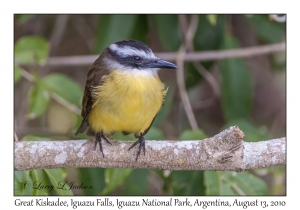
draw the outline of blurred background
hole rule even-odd
[[[157,56],[175,63],[182,68],[175,70],[166,69],[159,72],[160,78],[169,88],[165,103],[145,139],[154,140],[193,140],[206,138],[217,134],[230,126],[237,125],[245,134],[244,141],[254,142],[286,136],[286,54],[285,50],[286,30],[286,15],[249,15],[144,15],[41,15],[19,14],[14,16],[14,54],[15,58],[14,69],[14,119],[15,141],[87,139],[86,134],[74,135],[82,120],[80,114],[83,91],[89,67],[106,46],[114,42],[126,39],[135,39],[145,42]],[[285,166],[277,166],[240,173],[215,171],[171,171],[136,169],[109,169],[91,168],[69,169],[50,169],[15,172],[15,195],[285,195]],[[52,191],[44,189],[24,188],[23,184],[25,180],[57,186],[60,181],[65,181],[69,186],[72,181],[79,186],[92,186],[84,189],[80,188],[67,191],[56,189]],[[125,136],[116,132],[113,139],[134,140],[133,135]],[[180,51],[187,56],[179,58],[174,54]],[[216,178],[222,181],[213,182]],[[235,49],[243,50],[236,53]],[[187,111],[190,106],[193,111]]]

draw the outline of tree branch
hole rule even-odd
[[[215,51],[195,52],[186,53],[183,58],[184,61],[208,61],[225,59],[229,58],[246,57],[257,56],[265,54],[269,54],[271,53],[285,51],[286,49],[286,43],[278,43],[276,44],[272,44],[259,46],[247,47],[238,49],[222,50]],[[97,59],[99,55],[85,55],[81,56],[70,56],[50,57],[46,65],[49,66],[89,66]],[[164,52],[162,53],[155,53],[159,58],[170,61],[176,61],[178,52]]]
[[[94,142],[86,140],[50,141],[27,141],[15,142],[15,153],[14,166],[15,170],[24,170],[68,167],[72,168],[87,167],[114,168],[140,168],[172,170],[204,170],[241,171],[251,169],[278,165],[286,163],[285,145],[286,137],[282,138],[265,141],[249,143],[243,141],[244,134],[236,125],[225,130],[213,137],[199,141],[146,141],[146,155],[142,154],[136,162],[135,160],[137,148],[127,151],[133,141],[111,141],[112,145],[107,144],[104,140],[104,151],[105,157],[103,158],[98,146],[94,152]]]

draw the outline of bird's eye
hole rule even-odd
[[[135,61],[141,61],[142,59],[142,58],[138,56],[134,56],[133,59]]]

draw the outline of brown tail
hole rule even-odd
[[[82,133],[86,130],[89,125],[89,124],[86,119],[87,118],[87,114],[82,121],[81,125],[80,126],[76,132],[75,135],[79,134],[77,133]]]

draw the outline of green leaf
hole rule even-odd
[[[266,127],[260,127],[256,125],[245,119],[235,119],[227,122],[223,127],[223,129],[225,129],[231,126],[235,126],[236,125],[242,130],[245,135],[245,136],[243,139],[244,141],[249,142],[258,142],[258,141],[270,139],[270,136]]]
[[[106,167],[104,177],[105,175],[105,181],[106,185],[104,189],[101,194],[103,195],[107,195],[117,188],[119,186],[124,183],[124,182],[132,171],[132,169],[127,169],[111,168],[107,168]]]
[[[125,135],[121,132],[117,131],[118,132],[115,132],[112,136],[113,139],[118,140],[135,140],[136,138],[135,139],[134,134]]]
[[[65,179],[65,172],[61,169],[44,169],[44,171],[47,175],[50,181],[50,183],[56,188],[54,188],[58,195],[73,195],[73,193],[68,184],[64,181]]]
[[[104,173],[105,169],[101,168],[79,168],[78,170],[80,183],[81,182],[85,184],[83,185],[89,186],[93,186],[93,188],[91,189],[82,189],[84,195],[100,195],[100,194],[103,190],[105,185],[104,178]]]
[[[19,14],[17,15],[16,16],[17,20],[22,23],[26,22],[31,19],[35,17],[37,15],[31,14]]]
[[[155,127],[159,127],[164,121],[168,115],[171,109],[171,107],[173,104],[173,100],[175,93],[174,88],[170,87],[169,87],[165,98],[164,103],[161,109],[156,116],[152,126]]]
[[[45,64],[48,58],[49,52],[49,44],[47,40],[42,37],[38,36],[27,36],[20,38],[15,44],[15,53],[14,53],[16,61],[20,62],[22,64],[36,63],[37,64]]]
[[[101,53],[107,46],[115,42],[130,38],[130,36],[135,28],[137,20],[137,19],[139,15],[121,15],[117,14],[119,15],[101,15],[98,26],[97,31],[96,53]]]
[[[173,195],[204,195],[205,189],[205,187],[203,183],[203,171],[172,171],[171,173],[171,177],[173,182],[172,185]]]
[[[127,195],[134,196],[139,195],[139,196],[143,195],[147,195],[147,192],[149,187],[148,174],[149,170],[141,169],[133,169],[131,173],[126,180],[123,185],[122,195],[124,195],[129,196]]]
[[[153,173],[150,175],[154,176],[155,181],[156,180],[160,180],[163,184],[162,189],[161,189],[164,194],[170,194],[172,190],[173,184],[172,182],[171,171],[165,170],[155,170],[153,169],[149,171]]]
[[[268,193],[266,183],[259,178],[247,172],[240,173],[234,172],[209,171],[204,171],[204,182],[206,186],[206,195],[214,196],[219,195],[267,195]]]
[[[48,106],[50,99],[50,95],[44,83],[37,79],[35,83],[29,92],[29,106],[28,117],[31,119],[33,119],[43,114],[46,110]]]
[[[30,134],[25,136],[20,140],[23,141],[51,141],[52,139],[48,137],[39,136],[31,135]]]
[[[179,138],[181,140],[202,140],[206,138],[207,138],[207,136],[203,130],[199,129],[197,130],[186,130],[182,132]]]
[[[163,132],[159,129],[155,127],[152,126],[148,132],[145,136],[146,139],[149,140],[161,140],[165,139]],[[115,132],[112,137],[113,139],[118,140],[135,140],[138,138],[134,137],[134,134],[132,133],[128,135],[125,135],[121,132]]]
[[[205,51],[206,50],[215,50],[220,48],[223,40],[224,35],[224,31],[226,24],[226,17],[223,15],[199,15],[199,19],[198,26],[194,39],[194,44],[195,50]],[[212,24],[211,21],[215,22],[215,24]]]
[[[137,40],[141,41],[145,43],[147,42],[148,28],[149,28],[148,24],[147,15],[143,14],[139,14],[136,21],[136,25],[135,25],[133,30],[132,31],[132,35],[131,33],[130,39]]]
[[[181,39],[179,26],[178,19],[177,15],[153,15],[149,16],[153,19],[154,24],[156,28],[156,32],[158,33],[158,36],[163,46],[168,50],[175,51],[179,49],[181,43]]]
[[[206,16],[206,17],[209,23],[213,26],[215,26],[217,22],[217,15],[213,14],[209,14],[207,15]]]
[[[32,181],[29,175],[29,171],[14,171],[14,195],[32,195],[33,190],[31,185]]]
[[[165,137],[162,131],[161,130],[161,129],[155,127],[151,127],[147,134],[145,136],[146,139],[151,140],[164,140],[165,138]]]
[[[83,92],[82,88],[79,84],[69,77],[65,75],[56,73],[54,73],[42,79],[43,82],[49,91],[53,92],[57,94],[72,104],[74,104],[79,107],[81,106],[81,101],[83,96]]]
[[[206,188],[206,195],[210,196],[217,195],[222,195],[221,190],[222,183],[220,174],[218,173],[220,172],[210,171],[205,171],[204,174],[204,181]]]
[[[30,173],[31,178],[32,176],[33,191],[32,195],[49,195],[49,191],[50,193],[53,189],[47,187],[51,187],[45,183],[47,183],[45,177],[46,176],[43,170],[31,170]]]
[[[286,23],[279,23],[281,22],[271,21],[268,16],[269,15],[253,15],[245,17],[248,22],[253,26],[258,37],[266,43],[274,43],[283,42],[286,38]]]
[[[207,15],[198,15],[198,25],[196,33],[193,40],[194,46],[194,51],[216,50],[220,48],[221,46],[224,34],[224,30],[226,23],[226,17],[223,15],[213,15],[209,18],[215,18],[216,23],[214,24],[211,23]],[[202,80],[202,76],[194,66],[189,62],[186,74],[186,85],[187,89],[191,88],[198,84]],[[208,71],[214,62],[210,61],[200,63],[203,65]]]
[[[261,179],[248,172],[239,173],[233,172],[226,172],[226,178],[232,187],[235,191],[237,195],[242,195],[242,191],[244,195],[268,195],[268,191],[266,183]]]
[[[14,68],[14,83],[17,83],[21,78],[21,68],[15,65]]]
[[[286,178],[286,165],[279,165],[281,166],[276,166],[260,169],[258,169],[254,170],[255,174],[259,174],[259,173],[267,171],[269,177],[269,175],[271,175],[273,180],[277,180],[273,182],[271,189],[271,195],[282,195],[286,194],[286,184],[285,186]]]
[[[221,102],[224,116],[227,121],[240,118],[245,118],[249,117],[251,111],[252,105],[252,94],[253,96],[252,78],[250,72],[244,60],[240,58],[233,59],[225,59],[220,62],[221,74]],[[238,48],[238,44],[234,37],[228,34],[224,38],[224,44],[223,48],[226,49]]]

